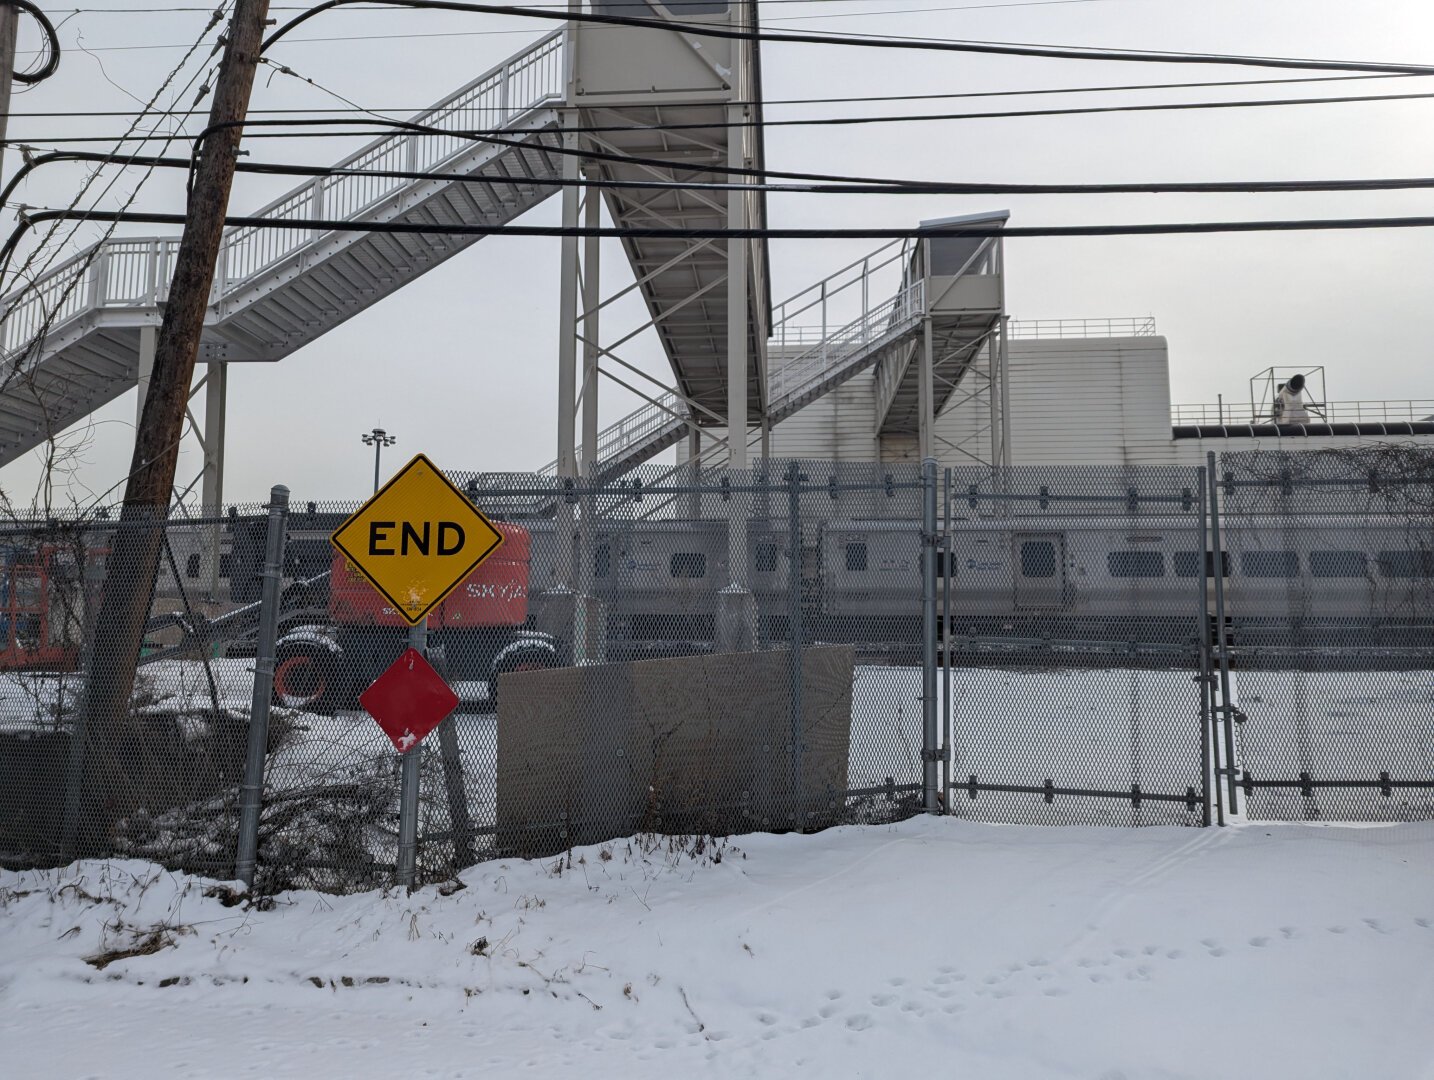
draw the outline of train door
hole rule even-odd
[[[1043,533],[1014,533],[1013,538],[1013,559],[1015,594],[1015,606],[1019,609],[1055,609],[1065,607],[1068,596],[1066,572],[1065,534],[1055,532]]]

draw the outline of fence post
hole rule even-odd
[[[1218,797],[1218,774],[1212,770],[1211,747],[1211,726],[1213,714],[1213,676],[1210,652],[1210,634],[1211,624],[1208,571],[1216,566],[1216,557],[1211,554],[1208,518],[1208,485],[1206,468],[1202,466],[1197,469],[1197,484],[1198,494],[1197,511],[1201,536],[1201,563],[1199,571],[1199,616],[1196,678],[1200,688],[1200,758],[1202,797],[1202,826],[1211,825],[1212,791]],[[1224,825],[1223,804],[1221,804],[1219,824]]]
[[[803,476],[796,461],[792,461],[788,471],[788,540],[790,551],[788,591],[788,616],[790,709],[789,726],[789,754],[792,809],[790,814],[793,826],[805,823],[805,806],[802,800],[803,709],[801,559],[800,493]]]
[[[952,468],[944,469],[943,483],[944,529],[942,566],[943,595],[941,659],[943,673],[942,692],[941,734],[948,751],[942,755],[941,790],[943,803],[949,813],[950,773],[953,741],[952,736],[951,594],[953,549],[952,530]]]
[[[398,886],[412,889],[416,875],[417,845],[421,752],[421,744],[416,744],[403,755],[401,765],[400,812],[396,876]],[[428,627],[426,618],[410,628],[407,645],[422,654],[427,654]]]
[[[1215,600],[1216,612],[1215,647],[1220,669],[1220,686],[1219,701],[1214,710],[1222,719],[1219,729],[1224,735],[1225,766],[1223,770],[1227,778],[1226,794],[1229,814],[1238,814],[1234,757],[1233,712],[1224,589],[1225,553],[1222,541],[1215,454],[1211,450],[1207,455],[1207,474],[1214,567]],[[1215,755],[1217,763],[1219,756],[1218,750]]]
[[[942,756],[938,728],[936,658],[937,616],[935,558],[937,541],[937,506],[936,459],[927,456],[922,463],[921,493],[922,497],[922,527],[921,540],[923,647],[922,673],[923,738],[922,749],[924,809],[930,814],[940,812],[939,774],[938,767]]]
[[[273,694],[273,684],[289,489],[282,484],[271,488],[266,541],[266,556],[262,576],[261,604],[245,771],[240,793],[240,818],[235,874],[248,887],[252,887],[255,874],[270,707]]]

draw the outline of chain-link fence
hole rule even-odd
[[[1367,446],[1349,450],[1304,454],[1246,452],[1224,455],[1215,477],[1229,567],[1223,599],[1230,663],[1228,698],[1234,729],[1233,759],[1250,816],[1278,820],[1407,820],[1434,815],[1434,452],[1423,446]]]
[[[135,585],[105,579],[116,522],[16,522],[0,528],[0,861],[26,865],[117,853],[227,878],[239,867],[261,886],[345,890],[444,877],[485,857],[539,854],[643,830],[701,835],[893,820],[932,808],[982,822],[1203,825],[1243,812],[1257,818],[1395,820],[1434,814],[1434,517],[1429,464],[1416,452],[1372,458],[1228,456],[1212,468],[924,469],[918,466],[772,461],[743,473],[649,466],[599,486],[524,474],[451,474],[456,486],[500,528],[505,545],[429,614],[426,653],[460,700],[454,715],[404,757],[359,706],[359,696],[411,643],[407,623],[328,542],[357,503],[234,507],[218,517],[167,520],[133,696],[123,715],[93,715],[85,684],[111,644],[93,628],[105,592]]]

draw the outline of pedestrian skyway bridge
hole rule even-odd
[[[581,46],[582,35],[569,30],[552,33],[413,119],[454,135],[398,134],[381,138],[335,166],[371,174],[317,177],[254,215],[292,220],[503,227],[560,190],[559,179],[726,181],[725,165],[762,162],[760,128],[726,125],[732,105],[692,89],[698,71],[730,98],[743,87],[699,48],[681,52],[692,71],[671,76],[678,88],[624,101],[595,85],[602,57],[583,63],[566,54]],[[780,305],[769,305],[765,242],[741,241],[749,420],[777,423],[859,373],[876,368],[875,404],[882,432],[917,432],[924,355],[930,357],[931,415],[939,411],[1001,319],[999,240],[952,239],[890,245]],[[0,302],[0,465],[10,462],[137,385],[149,364],[178,245],[173,237],[111,239],[72,258]],[[240,227],[224,234],[201,344],[200,363],[278,362],[475,243],[476,236]],[[649,459],[697,427],[724,427],[728,413],[729,273],[737,243],[658,236],[623,240],[636,282],[672,369],[674,389],[600,434],[595,458],[607,477]],[[664,229],[722,229],[735,219],[727,192],[608,188],[603,195],[616,226]],[[737,225],[766,226],[764,201],[746,196]],[[565,123],[613,128],[600,135],[563,133]],[[503,142],[482,141],[464,132],[503,129]],[[421,180],[376,176],[375,172],[442,173]],[[746,84],[760,116],[760,79],[753,75]],[[660,43],[691,37],[642,29]],[[682,124],[679,138],[661,127]]]

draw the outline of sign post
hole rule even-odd
[[[421,755],[417,752],[403,752],[401,771],[399,836],[396,869],[397,884],[404,888],[412,888],[416,874],[420,773]],[[422,655],[427,652],[427,617],[410,627],[408,638],[409,647]],[[411,750],[418,751],[416,742]]]
[[[331,542],[391,605],[391,610],[409,624],[408,650],[360,696],[360,702],[390,738],[402,756],[399,833],[395,877],[399,886],[412,887],[416,877],[420,771],[419,743],[457,708],[458,698],[426,660],[428,615],[444,598],[503,544],[503,534],[423,454],[418,454],[331,535]]]

